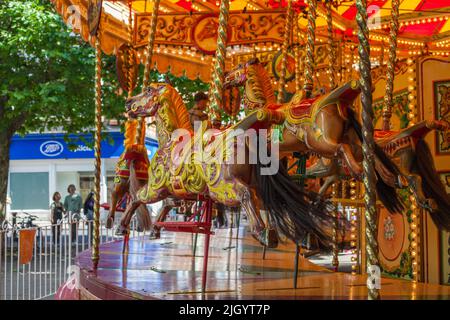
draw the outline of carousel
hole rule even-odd
[[[66,23],[95,49],[96,66],[94,107],[96,116],[94,233],[92,250],[81,252],[76,259],[79,273],[59,289],[58,298],[66,299],[450,299],[450,51],[450,4],[445,0],[368,1],[364,0],[180,0],[51,0]],[[102,107],[102,55],[115,55],[120,86],[128,95],[123,107],[126,114],[124,151],[117,164],[108,217],[100,219],[100,191]],[[204,92],[206,119],[194,122],[183,98],[184,91],[168,81],[150,82],[152,69],[210,83],[208,92]],[[149,130],[154,130],[160,148],[149,158],[144,142]],[[325,252],[331,256],[331,268],[312,261],[315,255]],[[101,227],[112,230],[115,241],[99,244]],[[344,250],[350,258],[350,269],[341,270],[340,259]],[[162,203],[156,218],[151,215],[147,205]],[[130,226],[134,220],[145,235],[135,237]],[[174,209],[185,217],[180,221],[169,218]],[[217,221],[228,217],[228,227],[217,228]]]

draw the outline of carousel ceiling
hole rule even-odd
[[[210,77],[211,60],[215,50],[217,23],[220,0],[161,0],[158,22],[154,60],[159,70],[163,72],[170,68],[171,72],[178,75],[184,73],[191,78],[199,77],[206,82]],[[239,56],[250,55],[256,51],[265,52],[276,52],[283,40],[286,6],[287,0],[230,0],[229,41],[228,40],[229,63],[235,63]],[[398,57],[417,55],[427,51],[432,54],[448,55],[450,44],[450,0],[400,0],[399,14]],[[130,35],[140,58],[144,59],[153,2],[149,0],[103,0],[103,10],[99,35],[103,51],[108,54],[116,54],[121,45],[130,41]],[[373,56],[379,55],[388,44],[392,4],[391,0],[368,0],[368,8],[371,45]],[[335,40],[356,45],[356,10],[354,1],[337,0],[333,9],[333,21]],[[87,25],[87,10],[88,0],[52,0],[57,10],[68,24],[73,25],[76,32],[80,33],[86,41],[91,41]],[[326,22],[323,1],[318,1],[316,40],[318,44],[326,42]],[[297,15],[299,30],[299,39],[303,38],[307,22],[305,13],[307,6],[303,0],[293,1]],[[130,11],[132,16],[132,24],[130,29],[129,20]],[[75,24],[77,17],[81,23]]]

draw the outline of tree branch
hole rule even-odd
[[[19,115],[18,115],[12,119],[7,127],[7,133],[8,137],[12,137],[16,131],[17,132],[20,129],[25,122],[27,117],[29,113],[28,111],[22,111],[24,112],[20,112]]]

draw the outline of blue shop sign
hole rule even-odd
[[[16,136],[13,137],[10,152],[10,160],[55,159],[79,159],[94,158],[94,150],[83,142],[82,138],[86,141],[92,141],[92,136],[88,134],[84,135],[70,135],[71,146],[76,146],[69,149],[69,145],[64,139],[64,134],[29,134],[24,137]],[[107,133],[112,139],[102,141],[101,146],[101,154],[102,158],[119,158],[123,150],[124,135],[120,132],[111,132]],[[157,151],[157,141],[152,139],[146,138],[146,145],[148,152],[150,158]]]

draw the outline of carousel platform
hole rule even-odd
[[[79,299],[363,299],[367,299],[366,277],[331,271],[301,257],[297,288],[293,289],[293,272],[295,248],[293,244],[280,245],[277,249],[268,249],[264,261],[262,257],[262,248],[242,227],[236,237],[237,229],[220,229],[211,237],[206,292],[201,293],[203,257],[203,235],[199,235],[195,258],[192,250],[193,238],[191,234],[163,232],[161,239],[153,240],[144,237],[130,239],[128,253],[122,255],[123,241],[119,240],[101,245],[100,263],[96,273],[92,272],[91,251],[84,251],[77,258],[77,264],[81,268]],[[383,278],[381,282],[381,299],[450,299],[450,287],[420,283],[414,284],[409,281]]]

